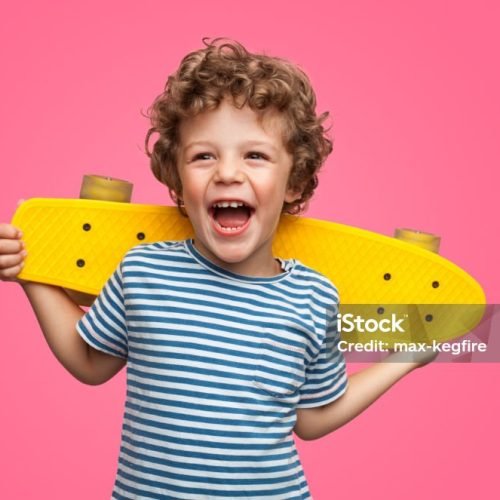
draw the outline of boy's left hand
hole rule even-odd
[[[430,363],[435,360],[439,353],[436,350],[429,346],[428,345],[426,351],[422,352],[415,353],[415,361],[417,364],[417,368],[420,367],[424,366]]]
[[[393,362],[410,363],[414,364],[414,368],[422,367],[430,363],[437,357],[439,353],[434,349],[430,346],[427,346],[427,349],[424,351],[413,352],[393,351],[386,357],[385,361]]]

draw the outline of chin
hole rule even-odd
[[[235,264],[241,262],[245,260],[250,256],[248,250],[242,251],[241,252],[228,249],[227,251],[214,253],[219,259],[227,263]]]

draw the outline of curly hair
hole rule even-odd
[[[312,196],[318,184],[317,173],[332,150],[332,141],[328,136],[323,124],[329,115],[328,111],[316,116],[316,97],[308,77],[298,66],[284,59],[249,52],[238,42],[218,37],[209,42],[203,37],[204,48],[190,53],[185,56],[176,72],[168,77],[164,90],[151,105],[146,116],[151,120],[151,127],[147,133],[145,141],[146,153],[150,159],[150,166],[156,178],[168,187],[170,196],[183,215],[187,215],[183,209],[182,186],[177,167],[177,156],[179,144],[179,126],[182,120],[196,115],[202,112],[216,109],[223,99],[231,97],[237,109],[247,105],[256,112],[260,120],[270,111],[277,111],[282,118],[283,127],[283,143],[287,151],[292,155],[293,161],[287,187],[302,195],[292,203],[284,202],[282,212],[297,214],[304,210],[307,202]],[[148,145],[153,133],[159,134],[151,152]]]

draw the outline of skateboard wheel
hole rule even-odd
[[[403,241],[414,244],[420,247],[435,253],[439,253],[440,237],[433,234],[411,229],[403,228],[396,228],[395,232],[394,237]]]
[[[121,202],[130,202],[133,188],[133,184],[127,181],[96,175],[84,175],[81,187],[80,196],[81,199],[88,199]]]

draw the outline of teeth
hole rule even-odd
[[[227,227],[221,226],[216,220],[215,222],[220,229],[227,232],[232,232],[240,229],[240,227]]]
[[[220,202],[213,204],[213,208],[218,207],[222,208],[231,207],[235,208],[239,206],[244,206],[246,205],[242,202],[234,201],[223,201],[221,202]]]

